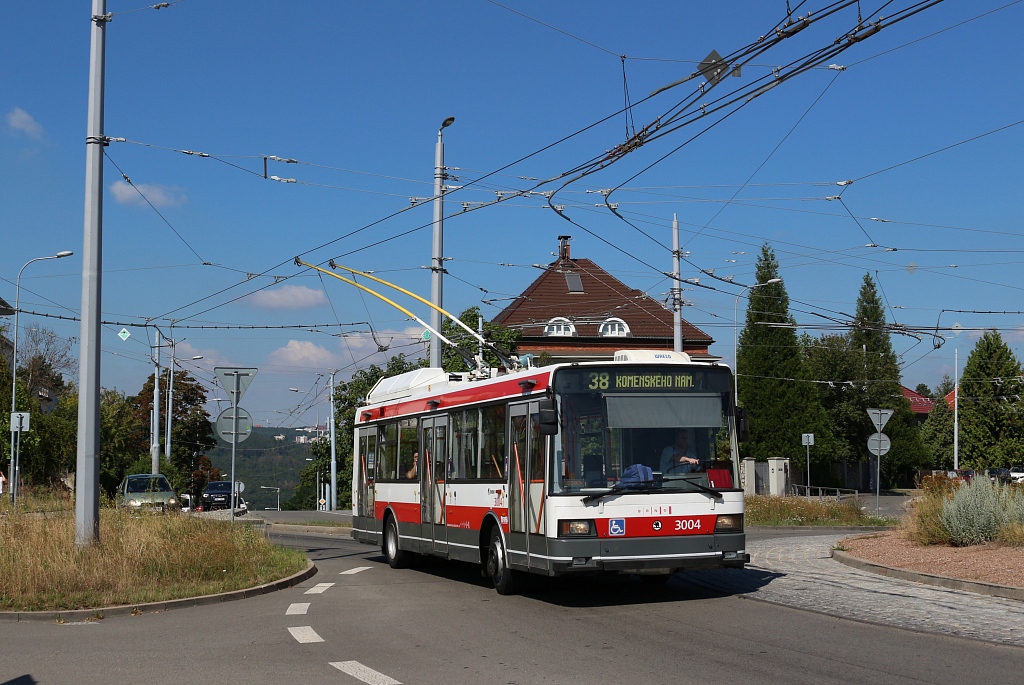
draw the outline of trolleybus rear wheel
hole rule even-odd
[[[510,568],[507,563],[507,555],[498,529],[495,525],[491,530],[487,556],[486,571],[498,593],[504,595],[514,594],[518,583],[518,573]]]
[[[408,554],[400,548],[397,523],[394,517],[389,516],[385,527],[383,551],[390,567],[396,569],[408,567]]]

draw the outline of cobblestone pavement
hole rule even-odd
[[[689,572],[679,575],[681,580],[705,588],[731,594],[738,594],[778,604],[817,611],[838,617],[1024,647],[1024,602],[992,597],[889,578],[845,566],[831,559],[830,550],[837,541],[850,534],[778,538],[748,542],[747,549],[753,559],[745,570]]]

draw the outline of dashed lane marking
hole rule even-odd
[[[401,685],[400,681],[378,672],[356,661],[345,661],[343,662],[330,662],[330,665],[341,671],[370,685]]]
[[[307,613],[310,603],[292,603],[286,611],[286,615],[304,615]]]
[[[353,575],[361,572],[367,570],[369,570],[373,567],[357,567],[345,571],[341,571],[339,575]]]
[[[334,583],[319,583],[311,588],[305,591],[304,594],[321,594],[326,590],[334,585]]]
[[[300,643],[308,643],[325,642],[310,626],[301,626],[299,627],[289,627],[288,630],[295,639]]]

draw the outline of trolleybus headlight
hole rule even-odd
[[[559,520],[559,537],[568,537],[593,536],[595,529],[594,522],[591,520]]]
[[[731,514],[727,515],[717,515],[715,530],[716,532],[739,531],[743,530],[743,516],[740,514]]]

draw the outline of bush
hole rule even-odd
[[[854,500],[846,500],[839,502],[832,500],[818,500],[799,497],[783,497],[758,495],[745,497],[745,516],[747,525],[885,525],[892,522],[865,515]]]
[[[1024,526],[1024,493],[1018,488],[1007,485],[993,485],[985,478],[975,478],[970,482],[955,489],[950,498],[945,499],[940,518],[949,535],[949,542],[955,546],[965,546],[987,542],[1001,537],[1010,541],[1021,536],[1015,532],[1017,527]]]
[[[929,488],[923,484],[924,488],[924,495],[912,501],[910,512],[902,524],[908,539],[919,545],[944,545],[950,543],[949,533],[942,521],[941,516],[946,500],[952,496],[952,492],[939,487]]]

